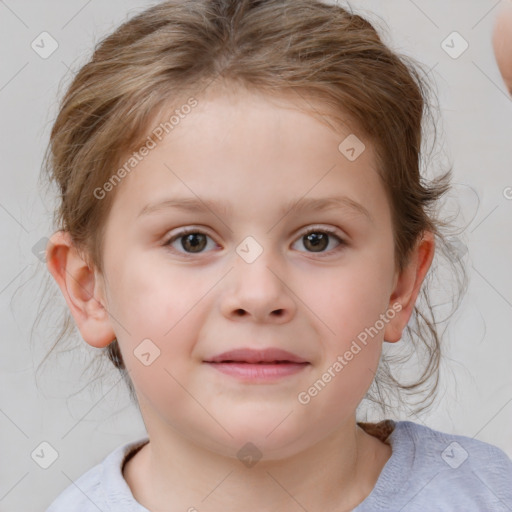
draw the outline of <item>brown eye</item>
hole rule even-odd
[[[200,233],[191,233],[181,237],[181,244],[182,248],[186,251],[195,252],[200,252],[206,245],[206,238],[204,234]]]
[[[299,240],[301,241],[308,252],[317,253],[335,252],[342,246],[347,244],[333,231],[326,229],[312,229],[302,235]],[[330,250],[326,250],[333,239],[337,241],[337,246],[336,246]]]
[[[192,254],[198,254],[204,251],[208,244],[208,239],[212,240],[208,235],[197,230],[190,229],[188,230],[184,230],[176,234],[165,243],[164,246],[172,246],[174,250],[179,253],[187,255]]]
[[[326,249],[329,243],[328,237],[325,233],[316,232],[303,236],[305,248],[306,247],[314,252],[321,252]]]

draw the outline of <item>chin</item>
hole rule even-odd
[[[264,460],[277,460],[289,457],[308,447],[307,436],[304,430],[304,422],[301,426],[290,420],[291,416],[284,420],[286,414],[277,416],[268,414],[264,417],[260,414],[259,416],[236,418],[231,419],[226,424],[231,436],[223,436],[222,442],[224,449],[228,449],[230,456],[235,457],[241,460],[245,457]]]

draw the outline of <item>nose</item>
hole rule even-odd
[[[223,299],[222,310],[223,314],[233,320],[241,320],[262,323],[287,323],[294,317],[296,309],[296,298],[293,293],[291,283],[287,282],[288,279],[286,273],[280,272],[280,267],[265,257],[265,251],[254,262],[248,263],[241,258],[236,259],[233,270],[229,273],[227,289]]]

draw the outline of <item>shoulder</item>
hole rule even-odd
[[[100,463],[90,469],[67,487],[51,504],[45,512],[68,512],[72,510],[78,512],[96,512],[101,509],[103,512],[121,510],[128,512],[146,512],[146,509],[136,502],[122,474],[122,466],[126,457],[148,442],[146,438],[122,445],[115,449]]]
[[[397,454],[402,464],[409,465],[408,488],[411,493],[411,501],[415,500],[424,507],[431,503],[444,504],[446,508],[437,508],[437,510],[490,510],[497,511],[512,509],[512,460],[501,450],[495,446],[466,436],[444,433],[416,423],[405,421],[396,423],[395,428],[389,438],[394,453],[396,448]]]
[[[62,512],[75,509],[81,512],[85,512],[103,510],[105,501],[101,494],[101,487],[100,483],[102,480],[103,468],[102,464],[98,464],[89,470],[79,478],[68,486],[50,505],[46,512]]]
[[[466,471],[472,470],[477,471],[498,468],[510,476],[512,468],[512,461],[503,451],[494,445],[465,436],[447,433],[435,430],[423,425],[407,421],[396,422],[394,435],[403,437],[407,436],[414,444],[415,452],[424,459],[437,463],[443,462],[447,469],[454,469],[462,468]]]

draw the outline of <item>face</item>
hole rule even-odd
[[[378,365],[386,325],[393,316],[391,296],[396,283],[391,215],[385,192],[377,173],[372,145],[364,139],[365,150],[352,162],[338,147],[352,131],[336,132],[311,115],[297,109],[298,103],[287,97],[271,99],[251,92],[224,92],[202,97],[191,113],[138,164],[120,185],[106,226],[104,253],[104,295],[109,318],[137,394],[149,435],[176,433],[200,446],[232,456],[250,440],[269,458],[283,457],[320,441],[350,420],[372,381]],[[217,358],[238,363],[208,362],[225,352],[240,349],[277,349],[289,352],[301,362],[253,365],[245,354]]]

